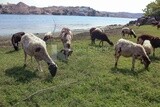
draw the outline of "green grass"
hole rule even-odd
[[[118,69],[114,69],[114,48],[106,43],[103,48],[98,47],[99,40],[97,41],[95,46],[90,45],[89,35],[85,35],[88,36],[80,39],[80,40],[77,39],[72,42],[74,51],[72,55],[67,62],[59,59],[55,61],[58,66],[58,70],[57,75],[52,79],[47,69],[47,65],[42,61],[42,67],[45,72],[41,72],[37,71],[37,64],[34,59],[32,63],[29,56],[28,59],[28,65],[24,70],[23,65],[24,60],[23,49],[17,52],[11,51],[14,49],[8,47],[4,48],[0,48],[0,106],[5,107],[11,106],[22,107],[40,107],[79,107],[114,107],[145,107],[147,106],[156,107],[160,106],[160,71],[159,73],[160,65],[160,49],[156,49],[156,57],[151,57],[152,62],[149,67],[149,71],[145,70],[143,65],[138,61],[136,61],[135,72],[130,71],[131,67],[131,58],[127,58],[121,57],[118,64]],[[132,27],[138,35],[142,34],[151,34],[159,36],[159,30],[156,29],[156,27],[148,26]],[[57,40],[52,43],[47,44],[49,53],[51,54],[51,47],[56,44],[59,52],[62,46],[61,41]],[[110,35],[110,39],[115,43],[121,37],[121,33],[116,35]],[[135,42],[137,40],[133,38],[126,38]]]

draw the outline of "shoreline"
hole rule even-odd
[[[115,25],[100,26],[95,26],[98,28],[102,29],[108,36],[113,35],[121,34],[120,33],[123,26],[124,28],[124,25],[120,25],[114,24]],[[89,29],[74,29],[76,30],[72,30],[73,34],[74,34],[74,38],[88,37],[90,35],[89,33]],[[12,46],[11,41],[11,39],[12,35],[8,36],[10,35],[5,35],[7,36],[0,36],[0,47],[7,47]],[[46,33],[33,33],[36,35],[41,38],[44,38],[44,34]],[[61,32],[55,32],[53,36],[55,37],[53,38],[58,38],[60,33]]]

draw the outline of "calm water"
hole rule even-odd
[[[67,27],[73,30],[74,29],[85,29],[97,26],[104,26],[114,24],[121,24],[123,25],[127,23],[132,20],[136,20],[135,19],[127,18],[122,18],[104,17],[98,17],[80,16],[64,16],[46,15],[0,15],[0,35],[10,35],[17,32],[21,31],[33,33],[43,33],[51,31],[54,31],[55,28],[55,32],[60,31],[63,27]]]

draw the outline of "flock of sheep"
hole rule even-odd
[[[110,44],[110,45],[115,47],[115,67],[117,67],[118,61],[120,57],[121,56],[128,57],[132,57],[132,66],[131,70],[134,70],[135,63],[135,59],[139,59],[141,62],[145,67],[147,70],[151,61],[148,55],[153,51],[153,55],[155,55],[155,48],[160,47],[160,39],[157,37],[156,37],[149,35],[142,35],[137,38],[137,43],[124,39],[123,38],[119,39],[115,45],[112,42],[105,33],[104,31],[99,28],[92,28],[89,30],[91,38],[91,43],[94,44],[95,44],[95,39],[101,40],[100,41],[99,46],[102,44],[103,47],[103,41],[105,41]],[[26,67],[26,61],[27,55],[32,56],[35,58],[38,64],[38,70],[41,71],[42,71],[41,64],[40,66],[40,61],[43,60],[48,64],[48,68],[50,72],[53,77],[56,75],[57,70],[57,66],[53,60],[52,60],[47,51],[46,45],[46,41],[49,39],[52,39],[53,37],[49,35],[45,35],[44,39],[43,40],[33,34],[26,34],[23,32],[19,32],[15,34],[14,34],[11,39],[13,46],[16,51],[18,50],[18,44],[21,40],[23,50],[24,50],[25,61],[24,62],[24,67]],[[73,36],[73,34],[69,28],[63,28],[60,33],[60,37],[63,45],[63,50],[62,48],[61,53],[63,53],[66,59],[71,55],[73,51],[71,48],[71,43]],[[133,29],[127,28],[129,27],[125,27],[123,28],[122,29],[122,37],[124,37],[126,33],[127,34],[134,37],[135,38],[137,37]]]

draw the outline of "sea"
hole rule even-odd
[[[60,15],[62,16],[56,15],[9,15],[1,14],[0,17],[0,36],[11,35],[15,33],[23,31],[23,32],[34,33],[38,33],[55,32],[59,32],[63,27],[67,27],[71,29],[71,30],[75,30],[88,29],[92,27],[103,26],[118,24],[124,25],[128,23],[130,21],[135,20],[137,19],[131,18],[125,18],[107,17],[103,17],[79,16],[66,16]]]

